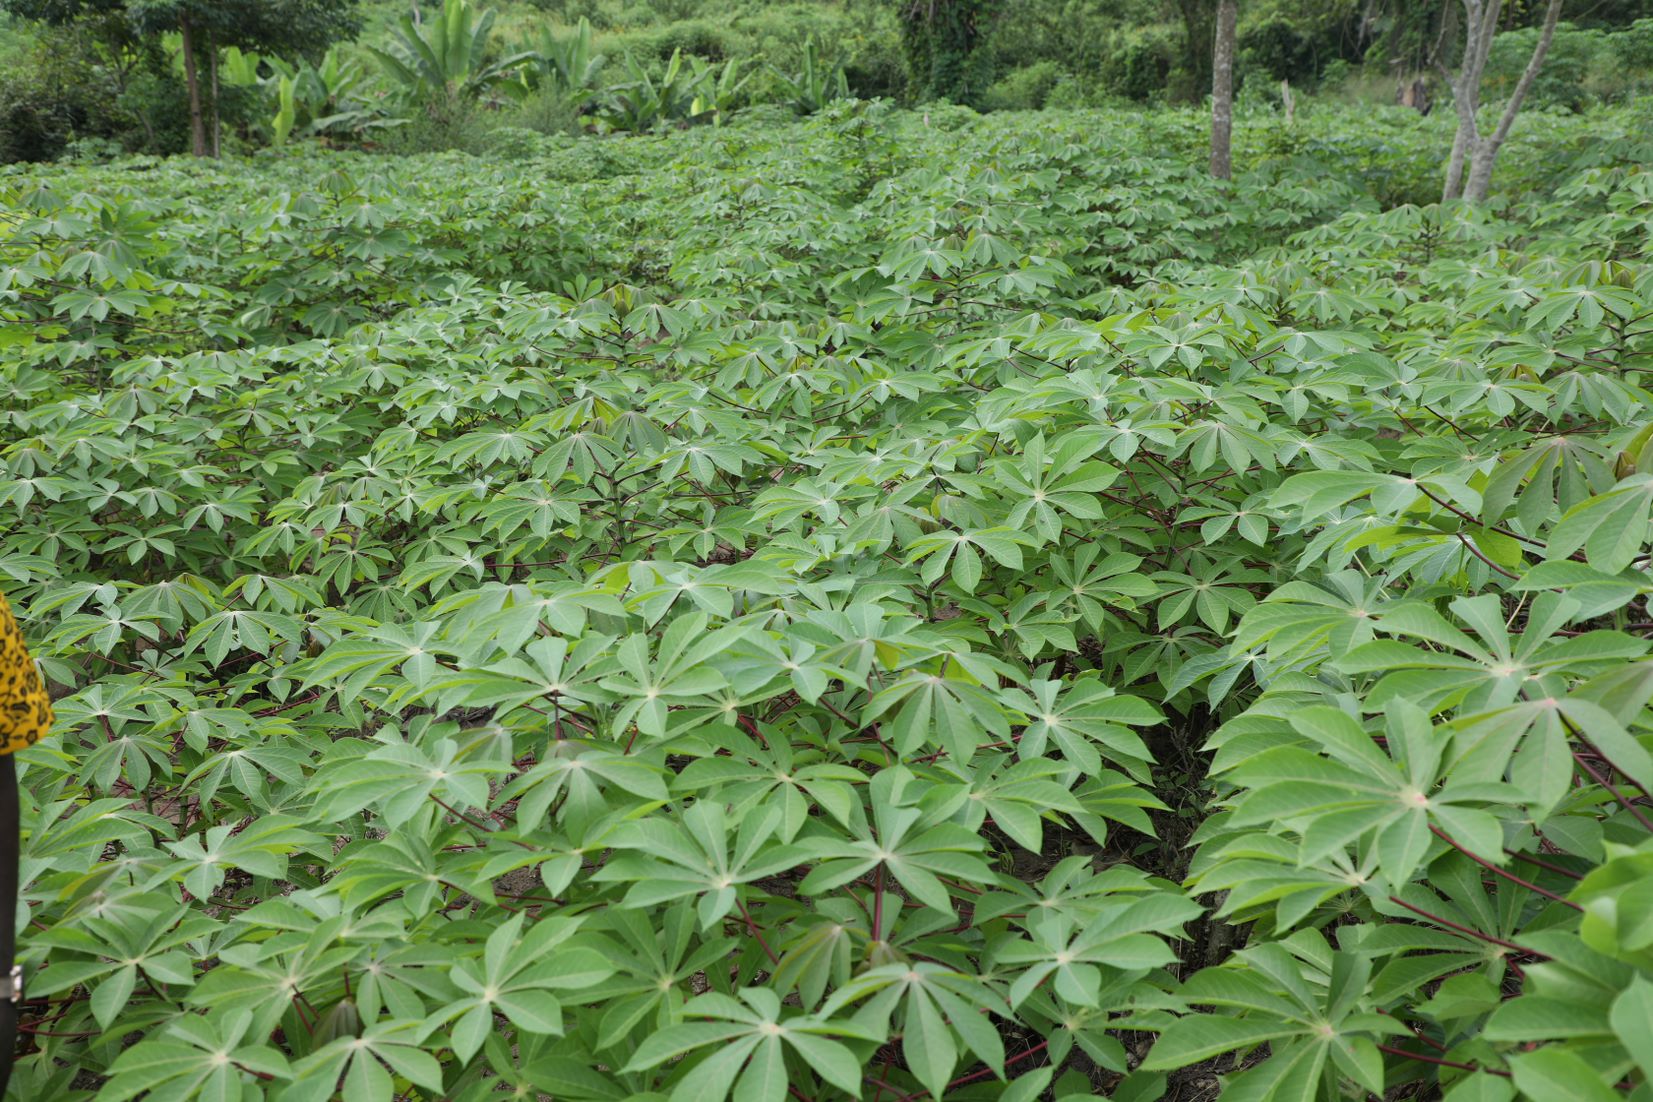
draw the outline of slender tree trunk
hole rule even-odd
[[[1442,201],[1447,202],[1461,197],[1463,190],[1464,167],[1468,138],[1464,122],[1460,119],[1447,166]]]
[[[1463,195],[1465,161],[1479,145],[1477,117],[1482,74],[1504,0],[1462,0],[1466,27],[1465,48],[1457,76],[1453,78],[1437,55],[1436,63],[1452,88],[1455,112],[1458,122],[1443,188],[1442,201],[1446,203]]]
[[[1232,174],[1231,149],[1233,90],[1233,69],[1237,16],[1237,0],[1219,0],[1213,56],[1212,115],[1210,173],[1217,178],[1230,179]]]
[[[187,14],[180,14],[179,20],[191,131],[191,153],[197,157],[205,157],[207,149],[200,88],[196,64],[193,28]]]
[[[1491,134],[1482,135],[1477,122],[1482,78],[1493,44],[1503,0],[1462,0],[1466,19],[1466,45],[1458,76],[1452,79],[1438,57],[1436,63],[1452,87],[1458,124],[1443,190],[1443,203],[1460,197],[1479,204],[1487,197],[1496,157],[1544,61],[1551,44],[1560,13],[1561,0],[1548,0],[1543,27],[1533,53]]]
[[[1549,0],[1539,40],[1529,61],[1509,99],[1492,134],[1478,142],[1471,160],[1471,168],[1465,194],[1469,201],[1479,203],[1486,199],[1496,158],[1524,101],[1542,66],[1552,42],[1561,7],[1561,0]]]
[[[215,39],[210,33],[207,42],[210,79],[210,101],[211,121],[210,146],[211,156],[216,159],[221,156],[220,147],[221,130],[219,104],[219,92],[218,53]]]

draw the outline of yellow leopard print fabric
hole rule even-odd
[[[47,734],[53,719],[49,695],[25,646],[21,631],[4,596],[0,594],[0,755],[12,753],[35,743]]]

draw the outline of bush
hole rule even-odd
[[[523,99],[501,112],[502,120],[499,127],[506,129],[522,129],[542,135],[573,134],[580,130],[581,106],[560,89],[549,87],[542,87],[526,94]]]
[[[59,157],[62,161],[86,164],[98,164],[107,163],[123,156],[127,152],[120,142],[107,137],[85,137],[70,141],[63,149]]]
[[[36,74],[27,71],[7,74],[0,82],[0,163],[50,160],[55,158],[73,137],[76,117],[83,113],[78,103],[57,89],[45,85]]]
[[[506,161],[524,161],[537,156],[542,152],[545,135],[531,128],[513,125],[500,125],[489,131],[485,148],[489,155]]]
[[[505,122],[500,112],[467,97],[452,95],[431,97],[408,115],[404,124],[387,131],[382,146],[386,152],[403,155],[452,151],[475,154],[486,152],[491,144],[491,130]]]
[[[1260,70],[1275,81],[1289,80],[1296,84],[1311,83],[1317,74],[1315,45],[1294,23],[1282,17],[1275,17],[1243,29],[1238,36],[1238,67],[1249,70]]]
[[[801,66],[806,42],[814,37],[826,62],[843,66],[852,91],[861,98],[897,96],[907,88],[906,66],[897,40],[893,11],[881,6],[848,9],[833,5],[803,3],[731,5],[716,18],[664,19],[658,5],[627,7],[569,2],[560,18],[572,22],[583,16],[601,31],[596,48],[615,60],[629,53],[640,60],[667,61],[674,51],[716,62],[737,59],[750,62],[754,70],[769,66],[791,73]]]
[[[1344,58],[1336,58],[1326,64],[1321,71],[1317,84],[1319,88],[1325,91],[1336,91],[1345,86],[1354,71],[1354,66]]]
[[[1636,20],[1631,26],[1611,35],[1611,43],[1616,61],[1621,65],[1642,74],[1644,78],[1653,71],[1653,18]]]
[[[1592,98],[1586,87],[1586,79],[1603,53],[1607,38],[1602,32],[1580,30],[1567,23],[1557,27],[1544,63],[1528,93],[1528,103],[1537,106],[1553,106],[1575,111],[1582,109]],[[1500,33],[1494,40],[1483,82],[1483,101],[1502,100],[1510,94],[1529,61],[1540,33],[1534,27]]]
[[[1607,101],[1616,101],[1653,91],[1653,18],[1639,19],[1629,26],[1608,35],[1605,49],[1598,58],[1599,64],[1590,74],[1589,85],[1598,98]]]
[[[1129,35],[1125,43],[1104,70],[1104,81],[1110,89],[1130,100],[1141,102],[1155,98],[1165,90],[1176,54],[1167,36],[1144,35]]]
[[[166,69],[150,69],[138,73],[114,101],[122,115],[119,125],[111,128],[130,152],[163,155],[187,152],[190,147],[190,125],[187,92],[181,74]],[[223,129],[223,143],[232,143],[235,135],[252,131],[266,123],[266,101],[260,87],[221,84],[219,91],[219,122]]]
[[[27,35],[8,28],[15,37],[0,70],[0,162],[51,160],[59,156],[70,143],[85,137],[111,138],[128,134],[136,122],[119,101],[119,90],[98,53],[95,39],[80,26],[44,28]]]
[[[1044,107],[1052,89],[1071,78],[1056,62],[1047,60],[1023,68],[1017,69],[1000,78],[982,96],[982,106],[989,110],[1037,109]]]
[[[1096,82],[1083,80],[1068,73],[1052,87],[1046,96],[1043,106],[1048,109],[1057,110],[1069,110],[1098,106]]]
[[[1593,102],[1617,102],[1653,87],[1653,19],[1642,19],[1621,30],[1583,29],[1566,23],[1558,26],[1543,66],[1529,92],[1529,103],[1580,111]],[[1505,96],[1513,89],[1529,59],[1538,36],[1537,29],[1527,28],[1498,35],[1488,64],[1484,87],[1486,95]]]
[[[696,19],[602,37],[598,44],[601,51],[613,57],[629,53],[641,59],[668,60],[675,51],[716,61],[745,54],[735,33],[729,26]]]

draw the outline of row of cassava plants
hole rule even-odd
[[[845,104],[791,125],[701,127],[627,143],[623,166],[549,149],[518,163],[303,150],[259,164],[55,166],[0,175],[0,574],[59,698],[55,737],[23,755],[24,1051],[17,1099],[489,1102],[492,1098],[826,1100],[1184,1098],[1219,1076],[1228,1100],[1642,1098],[1649,1089],[1650,944],[1653,471],[1653,177],[1641,113],[1533,121],[1497,208],[1377,204],[1374,179],[1436,160],[1440,130],[1410,113],[1304,120],[1311,141],[1220,185],[1191,164],[1200,120],[1119,113],[990,118]]]

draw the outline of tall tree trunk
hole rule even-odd
[[[1479,143],[1477,116],[1482,72],[1490,51],[1503,0],[1462,0],[1466,26],[1465,48],[1457,76],[1453,78],[1437,55],[1436,63],[1452,88],[1455,112],[1458,124],[1443,186],[1442,202],[1446,202],[1462,197],[1465,159],[1472,155]]]
[[[220,147],[221,123],[220,125],[218,54],[215,37],[209,33],[207,43],[210,80],[210,100],[211,122],[210,145],[211,156],[216,159],[221,156]]]
[[[207,150],[201,95],[196,64],[193,28],[187,13],[181,13],[179,19],[190,122],[191,142],[191,153],[197,157],[205,157]]]
[[[1452,87],[1458,125],[1443,187],[1443,202],[1462,197],[1476,203],[1486,200],[1496,157],[1549,50],[1560,13],[1561,0],[1548,0],[1543,26],[1533,54],[1503,110],[1493,133],[1482,135],[1477,120],[1483,74],[1493,45],[1504,0],[1462,0],[1466,21],[1466,46],[1457,78],[1451,77],[1438,57],[1435,62]]]
[[[1549,0],[1538,42],[1530,59],[1509,99],[1493,133],[1479,141],[1471,159],[1471,169],[1465,195],[1469,201],[1479,203],[1486,199],[1496,158],[1524,101],[1541,68],[1553,40],[1561,8],[1561,0]]]
[[[1463,192],[1464,166],[1468,141],[1468,136],[1461,117],[1458,127],[1447,166],[1442,201],[1447,202],[1461,197]]]
[[[1231,147],[1233,92],[1233,76],[1237,15],[1237,0],[1219,0],[1213,58],[1212,112],[1210,173],[1217,178],[1230,179],[1232,174]]]

